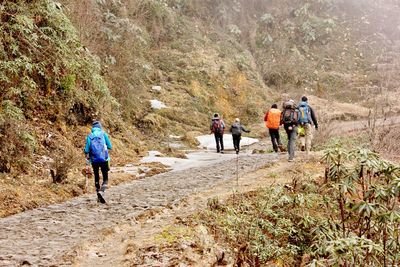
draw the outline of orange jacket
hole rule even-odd
[[[279,109],[271,108],[265,115],[264,120],[267,128],[272,129],[279,129],[280,123],[281,112]]]

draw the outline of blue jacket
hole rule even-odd
[[[102,129],[100,124],[95,124],[92,128],[91,133],[99,132],[99,131],[104,133],[105,142],[108,150],[110,150],[112,149],[112,145],[108,136]],[[89,135],[86,138],[86,143],[84,151],[85,154],[89,154],[90,152],[90,145],[91,141]],[[108,162],[110,159],[110,157],[108,157],[107,160]]]
[[[310,112],[309,117],[309,123],[315,125],[315,128],[319,129],[318,128],[318,123],[315,113],[313,109],[308,103],[308,102],[303,101],[299,103],[299,107],[302,106],[308,106]]]

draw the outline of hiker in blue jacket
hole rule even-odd
[[[299,115],[298,124],[300,128],[301,126],[301,132],[303,133],[300,137],[301,146],[301,150],[306,152],[307,156],[309,154],[313,137],[313,128],[315,127],[316,130],[318,130],[318,122],[315,113],[313,109],[308,103],[308,99],[305,95],[301,99],[301,101],[298,106],[299,110]]]
[[[109,164],[110,158],[107,150],[112,150],[112,145],[108,136],[102,129],[101,123],[99,121],[95,121],[92,125],[91,135],[90,133],[86,139],[86,143],[84,151],[86,158],[91,164],[93,169],[95,181],[95,185],[98,198],[99,202],[105,203],[104,197],[104,193],[107,187],[108,182],[108,178]],[[100,188],[100,182],[99,170],[100,168],[102,173],[103,179],[102,185]]]

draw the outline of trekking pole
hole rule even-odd
[[[89,160],[86,160],[85,175],[85,192],[88,192],[89,182],[89,177],[90,171]]]
[[[239,161],[239,156],[237,153],[236,164],[236,180],[237,192],[239,189],[239,167],[238,169]]]

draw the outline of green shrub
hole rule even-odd
[[[0,99],[8,99],[1,102],[0,117],[0,145],[1,149],[0,162],[0,171],[10,171],[13,166],[18,168],[19,162],[29,162],[37,145],[35,138],[35,127],[30,127],[32,119],[47,121],[65,121],[70,124],[85,124],[91,121],[94,115],[101,109],[104,117],[111,116],[111,109],[117,112],[118,106],[110,94],[106,84],[100,74],[100,65],[92,55],[81,46],[74,27],[63,13],[61,5],[49,0],[40,0],[36,1],[2,1],[0,12],[0,85],[2,89],[0,93]]]
[[[235,251],[237,264],[247,264],[251,266],[284,263],[288,266],[297,266],[304,264],[311,266],[396,266],[400,259],[399,229],[400,225],[400,166],[381,160],[377,154],[365,149],[359,149],[348,151],[334,148],[326,151],[324,158],[327,164],[325,182],[295,177],[295,181],[290,185],[272,187],[240,195],[235,195],[224,204],[214,198],[208,202],[208,209],[201,214],[201,221],[210,228],[217,237]]]

